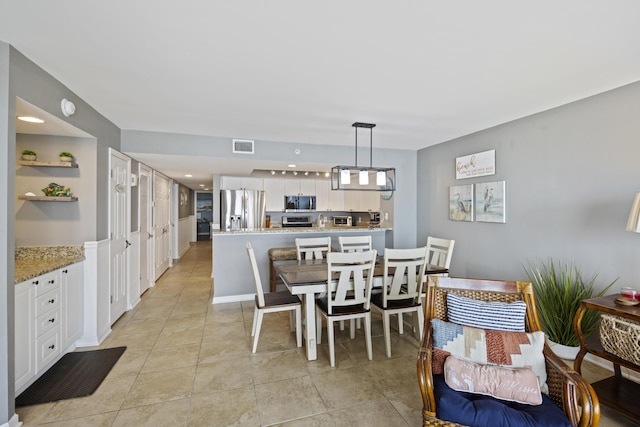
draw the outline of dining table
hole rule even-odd
[[[302,300],[304,308],[304,327],[303,334],[307,357],[309,361],[317,359],[316,322],[315,300],[316,295],[330,291],[328,277],[328,265],[326,259],[315,259],[311,260],[286,260],[274,261],[273,265],[276,273],[280,277],[291,294],[299,296]],[[372,284],[374,288],[383,286],[384,280],[384,257],[379,255],[376,259]],[[449,269],[435,265],[427,264],[425,271],[425,276],[447,274]]]

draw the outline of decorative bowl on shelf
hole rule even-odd
[[[56,197],[71,197],[71,189],[60,185],[55,183],[50,183],[47,187],[42,189],[43,193],[47,196]]]
[[[37,159],[37,155],[23,154],[22,157],[23,160],[28,161],[35,161]]]
[[[72,162],[74,157],[72,153],[64,151],[59,153],[59,158],[61,162]]]

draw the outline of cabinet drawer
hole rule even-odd
[[[35,295],[38,296],[48,292],[53,289],[59,288],[58,271],[48,273],[44,274],[35,278],[31,281],[35,286]]]
[[[51,291],[36,297],[35,302],[35,316],[38,317],[48,311],[60,306],[60,293],[59,289],[52,289]]]
[[[60,328],[56,327],[40,337],[36,339],[36,372],[38,372],[54,359],[61,352],[60,347]]]
[[[36,319],[36,331],[35,336],[39,337],[48,331],[60,326],[60,309],[59,307],[55,309],[40,316]]]

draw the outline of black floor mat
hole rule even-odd
[[[55,364],[15,399],[15,406],[25,406],[91,395],[99,386],[123,353],[127,347],[118,347],[91,351],[67,353]]]

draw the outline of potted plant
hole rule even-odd
[[[579,341],[573,329],[573,320],[582,300],[605,295],[617,280],[617,278],[598,293],[594,288],[597,273],[588,282],[583,279],[580,270],[572,263],[555,262],[551,257],[546,263],[537,261],[524,268],[526,273],[532,283],[539,317],[548,342],[556,354],[564,359],[574,360],[579,350]],[[588,310],[582,320],[582,329],[585,336],[590,335],[598,329],[599,314],[595,311]]]
[[[65,162],[70,162],[72,161],[74,157],[72,153],[64,151],[62,152],[60,152],[59,155],[60,161]]]
[[[37,158],[37,154],[35,151],[29,150],[23,150],[21,153],[23,161],[24,160],[31,161],[35,161]]]

